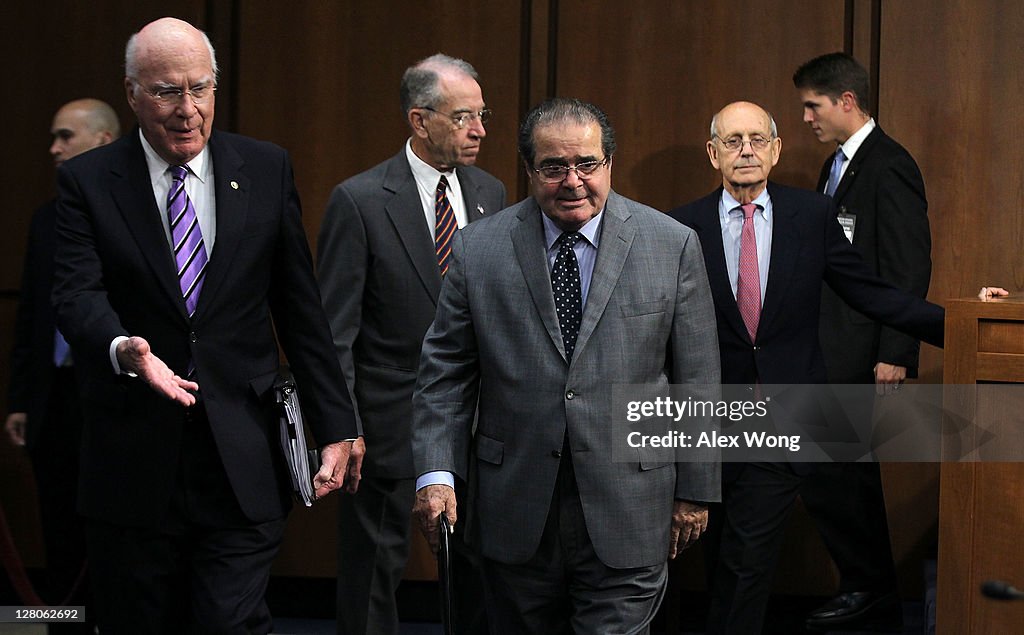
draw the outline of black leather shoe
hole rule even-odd
[[[898,632],[902,630],[902,609],[900,599],[896,592],[884,593],[855,592],[840,594],[808,615],[805,623],[808,629],[822,631],[841,628],[847,630],[856,628],[880,631],[894,631]]]

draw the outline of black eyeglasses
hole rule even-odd
[[[585,180],[593,176],[597,170],[608,163],[610,157],[606,157],[599,161],[590,161],[577,164],[573,166],[561,165],[546,165],[539,168],[533,168],[533,171],[539,175],[541,181],[548,184],[561,183],[567,176],[570,170],[575,171],[578,178]]]
[[[474,112],[459,112],[451,114],[444,113],[428,106],[420,106],[419,109],[427,110],[449,118],[454,124],[459,129],[465,128],[467,124],[479,119],[482,124],[486,124],[492,114],[492,110],[487,108]]]

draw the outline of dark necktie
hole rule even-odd
[[[556,241],[559,250],[556,256],[552,273],[552,284],[556,311],[567,361],[571,362],[582,319],[582,297],[579,265],[573,247],[583,237],[577,232],[564,232]]]
[[[842,167],[847,158],[843,152],[841,145],[835,153],[830,175],[826,185],[826,193],[829,197],[834,195],[841,177]]]
[[[446,177],[442,175],[437,186],[435,198],[435,249],[442,278],[447,273],[451,248],[451,240],[458,227],[451,204],[446,194],[448,183]]]
[[[167,200],[167,206],[179,285],[189,317],[194,314],[203,283],[208,258],[206,252],[203,238],[194,207],[185,190],[185,181],[189,170],[183,166],[171,166],[172,183]]]
[[[761,308],[760,280],[756,241],[753,218],[757,208],[756,204],[749,203],[740,206],[743,213],[743,220],[736,299],[742,317],[752,343],[756,336]]]

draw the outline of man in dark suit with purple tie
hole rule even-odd
[[[101,630],[105,633],[269,632],[272,623],[264,599],[271,564],[282,541],[290,494],[271,393],[283,347],[302,397],[304,417],[320,449],[323,465],[312,482],[319,497],[343,486],[347,473],[359,471],[350,455],[357,428],[319,296],[287,152],[274,145],[212,129],[218,68],[209,38],[186,22],[166,17],[151,23],[130,38],[126,49],[124,90],[140,125],[121,140],[65,163],[59,170],[55,303],[59,326],[75,352],[85,416],[79,509],[87,519],[87,539]]]

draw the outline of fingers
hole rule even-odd
[[[345,493],[353,494],[357,492],[361,479],[361,468],[366,449],[364,439],[360,436],[352,444],[346,471],[345,484]]]
[[[446,485],[428,485],[417,491],[413,514],[417,521],[417,525],[435,554],[437,553],[439,541],[439,515],[444,512],[450,524],[454,528],[457,518],[457,507],[454,490]]]
[[[1000,287],[982,287],[977,297],[982,300],[988,300],[999,297],[1005,297],[1009,295],[1008,291]]]

